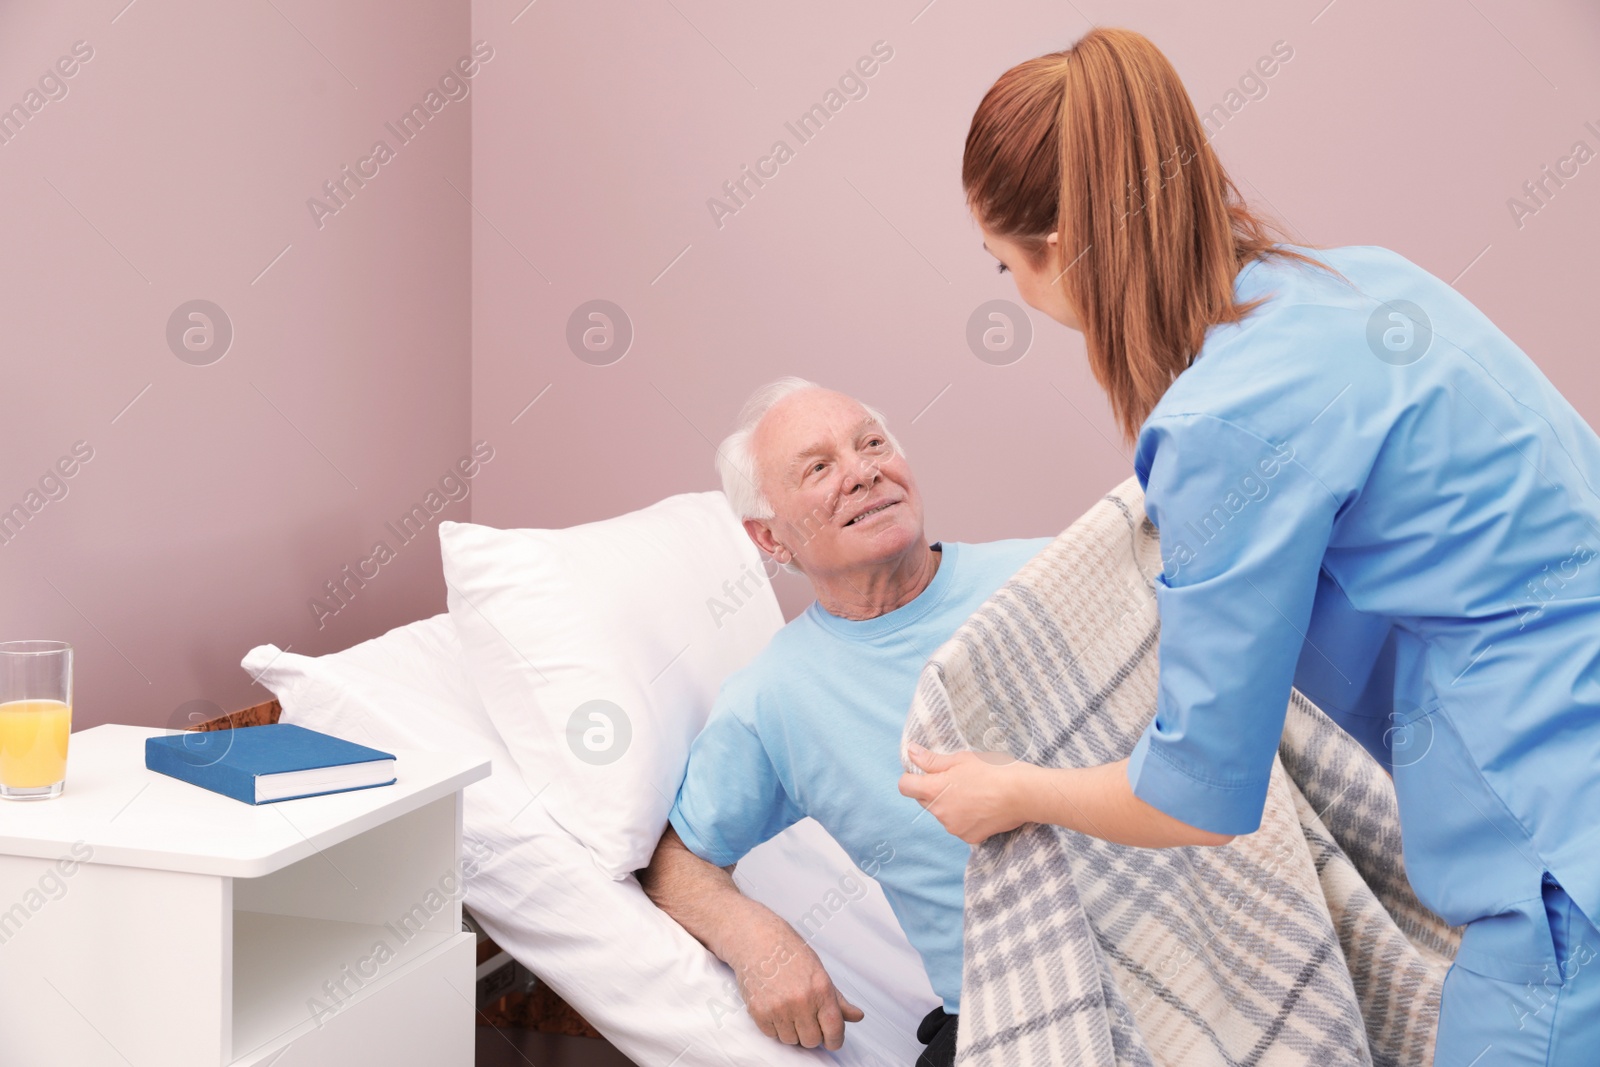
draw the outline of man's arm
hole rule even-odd
[[[733,865],[722,869],[692,853],[669,824],[646,868],[637,874],[648,897],[705,947],[734,970],[749,1012],[762,1032],[785,1043],[838,1050],[844,1042],[844,1023],[860,1021],[865,1014],[845,999],[834,986],[818,956],[786,921],[768,908],[742,894],[732,880]]]

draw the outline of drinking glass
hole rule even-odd
[[[36,640],[0,642],[0,799],[47,799],[60,795],[64,786],[68,741],[71,725],[73,647],[66,642]]]

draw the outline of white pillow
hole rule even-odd
[[[748,663],[783,623],[759,555],[721,492],[675,495],[634,513],[560,530],[504,529],[446,521],[439,528],[449,607],[472,683],[526,782],[561,825],[589,849],[598,867],[619,879],[649,863],[685,768],[690,743],[702,727],[723,678]]]
[[[337,653],[314,657],[283,651],[271,644],[255,647],[245,657],[240,665],[277,697],[282,708],[280,720],[381,749],[394,748],[461,752],[491,759],[491,774],[512,774],[515,765],[467,678],[455,630],[447,613],[406,625]],[[467,786],[466,798],[469,809],[483,782]]]

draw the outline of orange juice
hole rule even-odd
[[[71,718],[71,705],[55,700],[18,700],[0,703],[0,784],[12,788],[47,787],[64,780]]]

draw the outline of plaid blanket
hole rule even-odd
[[[1296,691],[1259,831],[1219,848],[1136,849],[1049,826],[1026,825],[974,848],[966,873],[965,957],[957,1063],[962,1067],[998,1065],[1414,1065],[1431,1063],[1441,986],[1459,937],[1415,899],[1403,872],[1397,810],[1390,778],[1359,745]],[[1135,479],[1119,486],[1013,577],[932,657],[921,678],[904,736],[934,751],[993,750],[1048,766],[1092,766],[1126,757],[1156,708],[1158,627],[1153,580],[1162,567],[1158,540]]]

